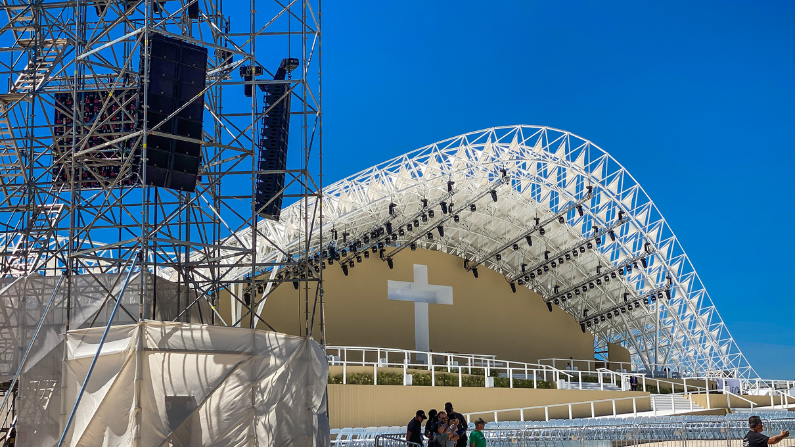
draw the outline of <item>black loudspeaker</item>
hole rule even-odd
[[[128,170],[124,178],[119,178],[122,165],[127,162],[132,153],[134,139],[128,139],[119,143],[107,144],[137,130],[138,95],[136,89],[127,87],[115,89],[112,94],[107,90],[78,92],[76,97],[70,92],[54,93],[55,109],[53,124],[53,164],[51,168],[54,184],[64,184],[69,182],[71,167],[70,155],[73,141],[77,144],[76,153],[86,154],[76,156],[74,166],[76,187],[83,189],[102,189],[111,187],[128,186],[134,184],[134,177]],[[84,138],[93,128],[92,137]],[[90,152],[84,152],[88,149],[94,149]]]
[[[259,171],[286,170],[289,129],[290,111],[290,99],[288,84],[264,84],[266,94],[263,109],[268,112],[263,116],[261,124],[261,138],[259,142]],[[285,185],[285,172],[279,173],[261,173],[257,174],[256,197],[256,207],[261,217],[278,220],[280,215],[283,196],[281,192]],[[299,61],[294,58],[283,59],[275,75],[273,80],[284,80],[287,73],[297,68]]]
[[[147,129],[167,134],[201,141],[204,103],[202,92],[205,87],[208,49],[172,38],[153,33],[150,37],[150,47],[148,98]],[[143,164],[145,171],[145,181],[149,185],[194,192],[201,163],[201,144],[160,135],[148,135],[146,160]],[[145,61],[143,53],[140,66],[143,71]],[[181,108],[174,117],[168,117]],[[141,111],[141,122],[145,121]]]
[[[189,18],[194,19],[198,19],[200,14],[199,9],[199,1],[201,0],[196,0],[192,2],[194,3],[190,3],[187,8],[187,14]]]

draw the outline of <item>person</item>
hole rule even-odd
[[[452,447],[455,445],[455,441],[450,440],[450,426],[446,412],[443,411],[438,413],[438,422],[434,428],[434,442],[440,447]]]
[[[789,436],[789,431],[782,430],[780,434],[775,436],[769,437],[761,433],[764,431],[763,424],[759,416],[751,416],[749,419],[749,431],[743,439],[743,447],[765,447],[769,444],[776,444]]]
[[[421,424],[423,420],[427,419],[424,410],[417,410],[415,417],[409,422],[407,428],[406,441],[410,442],[415,443],[421,446],[423,445],[422,438],[422,434],[423,432]]]
[[[481,418],[479,418],[474,422],[475,426],[475,430],[471,432],[470,437],[470,447],[486,447],[486,440],[483,432],[486,422]]]
[[[438,425],[438,413],[436,409],[431,409],[428,413],[428,420],[425,426],[424,434],[428,441],[428,447],[442,447],[437,444],[435,440],[436,428],[437,423]]]
[[[445,405],[445,410],[447,414],[448,419],[451,420],[456,419],[457,425],[456,434],[458,437],[455,447],[467,447],[467,436],[466,431],[468,427],[467,426],[466,418],[459,413],[455,412],[453,406],[451,402],[447,402]]]
[[[631,376],[630,379],[631,390],[633,391],[637,391],[638,384],[638,380],[636,376]]]

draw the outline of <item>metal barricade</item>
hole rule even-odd
[[[375,436],[374,441],[374,447],[422,447],[421,445],[416,443],[410,442],[405,439],[406,435],[404,434],[380,434]]]

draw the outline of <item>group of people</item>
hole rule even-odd
[[[415,417],[408,423],[406,441],[422,446],[433,447],[467,447],[467,440],[470,447],[486,447],[485,437],[482,432],[486,423],[481,417],[474,422],[476,428],[467,436],[468,425],[464,416],[459,413],[455,412],[451,402],[446,402],[444,411],[429,410],[427,417],[424,410],[417,410]],[[422,424],[423,420],[427,420],[423,431]]]

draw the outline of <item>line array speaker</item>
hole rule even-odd
[[[290,113],[290,99],[288,84],[284,83],[264,84],[265,89],[264,110],[271,109],[262,117],[261,128],[261,138],[259,142],[259,158],[258,163],[259,171],[283,171],[265,173],[261,172],[257,174],[256,193],[256,208],[262,217],[278,220],[280,215],[283,198],[282,189],[284,188],[287,157]],[[299,61],[294,58],[287,58],[282,60],[279,68],[274,76],[274,80],[285,80],[287,73],[298,67]]]
[[[202,92],[205,86],[207,65],[207,49],[173,38],[152,34],[150,38],[149,80],[148,87],[148,111],[145,125],[147,129],[167,135],[148,135],[146,159],[144,163],[146,183],[150,185],[185,191],[195,191],[201,160],[201,146],[204,99]],[[140,68],[144,69],[145,56],[142,52]],[[168,117],[181,108],[174,117]],[[143,123],[143,111],[140,119]]]

